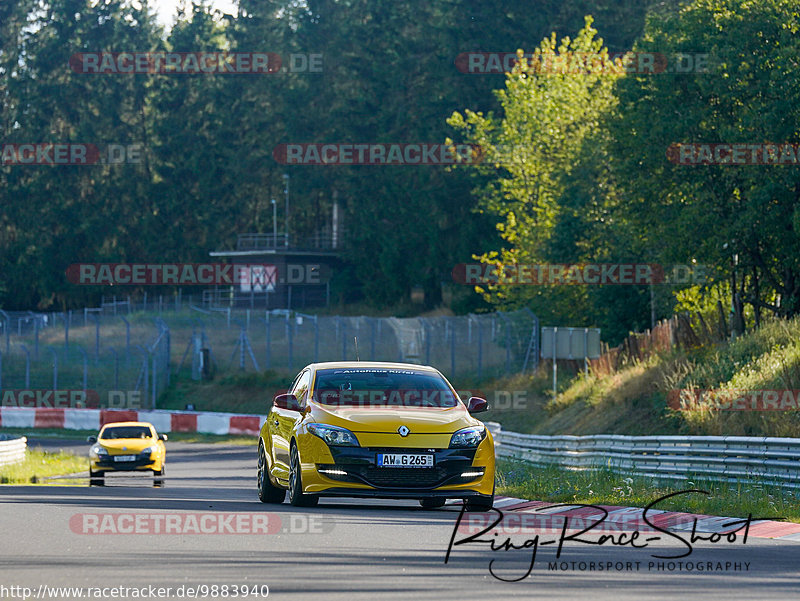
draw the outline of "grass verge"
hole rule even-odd
[[[74,474],[88,471],[88,458],[61,451],[55,452],[50,452],[39,449],[28,449],[25,460],[19,463],[0,466],[0,484],[18,484],[41,483],[44,478]],[[65,480],[61,480],[60,483],[70,483]]]
[[[537,467],[525,462],[503,459],[498,462],[498,494],[520,498],[558,503],[577,503],[645,507],[660,497],[675,492],[691,489],[708,490],[708,495],[696,493],[682,495],[660,502],[655,508],[666,510],[730,517],[743,518],[750,514],[759,518],[784,518],[788,521],[800,523],[800,492],[790,492],[780,488],[747,481],[731,484],[692,479],[682,482],[671,482],[640,477],[630,477],[605,470],[593,471],[564,469],[557,466]]]

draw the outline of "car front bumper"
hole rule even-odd
[[[135,460],[131,461],[119,462],[114,460],[114,456],[109,456],[93,458],[90,461],[91,470],[95,472],[108,471],[143,471],[159,469],[157,457],[148,454],[137,456]]]
[[[410,498],[417,499],[427,497],[462,498],[487,497],[493,494],[495,470],[493,442],[489,439],[482,442],[477,448],[465,449],[435,449],[367,447],[330,447],[328,457],[319,462],[307,463],[304,457],[302,478],[305,492],[319,495],[383,498]],[[377,467],[377,457],[379,453],[433,454],[434,458],[434,467]]]

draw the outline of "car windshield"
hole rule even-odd
[[[151,431],[148,427],[142,426],[121,426],[106,428],[99,438],[107,440],[122,439],[143,439],[150,438],[152,435]]]
[[[317,402],[327,405],[384,407],[389,406],[450,408],[457,406],[458,400],[446,382],[439,374],[412,370],[371,368],[328,368],[316,372],[314,398]]]

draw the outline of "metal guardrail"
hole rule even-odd
[[[492,422],[489,426],[495,439],[497,456],[518,459],[538,465],[556,465],[570,469],[609,470],[630,475],[677,480],[696,479],[721,482],[738,482],[744,480],[752,480],[789,489],[800,489],[800,438],[780,438],[724,436],[624,436],[620,435],[562,436],[529,435],[503,431],[498,425]]]
[[[0,435],[0,465],[5,465],[19,462],[25,459],[27,448],[27,440],[25,437],[15,438],[6,438]]]

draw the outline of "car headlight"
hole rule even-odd
[[[157,452],[157,447],[155,446],[151,446],[146,448],[141,451],[141,454],[145,455],[148,454],[152,454]]]
[[[322,439],[330,446],[360,446],[354,434],[350,431],[344,428],[315,423],[311,423],[307,425],[308,431]]]
[[[96,444],[91,447],[90,451],[90,455],[97,456],[108,456],[108,451],[103,446]]]
[[[481,425],[479,426],[473,426],[461,429],[453,434],[450,443],[450,448],[454,448],[477,447],[486,435],[486,430],[485,426]]]

